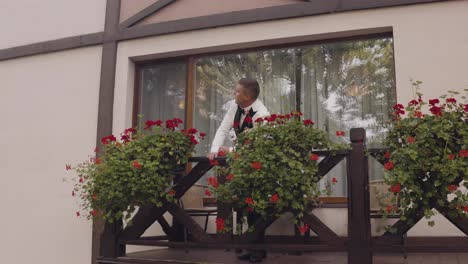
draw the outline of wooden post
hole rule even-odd
[[[369,193],[368,184],[369,186],[368,161],[365,151],[365,141],[366,137],[364,128],[354,128],[350,130],[350,137],[352,150],[347,159],[348,195],[348,264],[372,264],[371,239],[370,210]]]
[[[125,255],[125,245],[119,244],[118,240],[120,232],[122,229],[122,223],[121,222],[117,223],[109,224],[111,223],[105,223],[103,232],[100,238],[100,247],[99,255],[102,257],[111,257],[113,258]]]

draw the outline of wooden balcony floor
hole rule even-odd
[[[102,262],[101,263],[110,264],[114,263],[131,264],[179,263],[190,264],[198,263],[215,264],[245,264],[250,262],[237,260],[233,251],[198,249],[191,249],[187,252],[180,249],[158,249],[155,250],[131,253],[124,257],[114,261]],[[468,253],[410,253],[406,259],[400,254],[379,254],[374,256],[373,264],[468,264]],[[269,253],[268,256],[262,263],[267,264],[294,264],[298,263],[323,264],[347,264],[347,253],[335,252],[327,253],[304,253],[301,255],[292,255],[277,253]]]

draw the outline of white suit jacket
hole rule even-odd
[[[226,138],[232,129],[231,134],[235,135],[233,125],[235,116],[238,106],[234,101],[230,101],[230,106],[220,126],[217,131],[213,140],[210,152],[215,153],[219,151],[219,147],[223,146],[224,142]],[[257,99],[251,106],[252,110],[256,112],[252,119],[254,128],[256,125],[255,120],[260,117],[266,117],[270,115],[267,109],[260,100]]]

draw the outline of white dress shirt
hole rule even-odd
[[[228,135],[230,135],[231,139],[235,139],[235,134],[233,126],[235,116],[238,106],[235,102],[231,101],[230,104],[231,104],[220,126],[217,131],[213,140],[210,152],[213,153],[217,153],[220,147],[223,146],[225,140]],[[250,107],[256,113],[252,118],[253,126],[256,126],[255,120],[260,117],[266,117],[270,115],[267,109],[260,100],[257,99],[251,106],[244,108],[250,111]],[[248,112],[247,110],[241,117],[240,123],[241,125]]]

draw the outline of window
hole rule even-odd
[[[227,103],[233,99],[232,93],[238,79],[246,77],[258,79],[261,88],[260,99],[267,107],[271,113],[287,113],[297,109],[303,112],[305,118],[310,118],[334,140],[342,142],[348,140],[349,134],[344,138],[335,136],[338,129],[348,132],[353,127],[365,127],[368,138],[372,139],[380,134],[379,126],[390,118],[390,109],[396,101],[393,50],[393,42],[390,36],[382,37],[330,42],[275,49],[266,49],[211,56],[190,57],[185,67],[181,64],[157,64],[142,68],[142,82],[144,90],[148,85],[153,89],[151,94],[142,92],[142,111],[148,118],[164,118],[163,113],[170,112],[169,117],[178,114],[177,106],[184,97],[184,91],[191,90],[192,98],[188,98],[193,105],[192,109],[186,109],[189,123],[198,129],[207,133],[206,140],[197,147],[197,156],[206,155],[216,131],[227,109]],[[333,196],[346,196],[345,160],[333,169],[327,177],[337,177],[340,183],[333,190]],[[380,178],[383,171],[376,161],[370,160],[371,175],[375,178]],[[186,89],[184,80],[193,80]],[[187,75],[186,68],[191,69],[191,79]]]

